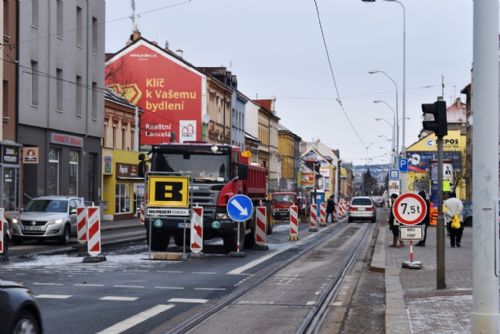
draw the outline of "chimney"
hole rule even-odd
[[[169,50],[169,42],[167,39],[165,42],[165,50]]]
[[[183,58],[183,50],[181,49],[177,49],[176,52],[177,56],[181,58]]]
[[[134,30],[130,36],[129,41],[128,40],[127,45],[132,43],[141,38],[141,34],[138,30]]]

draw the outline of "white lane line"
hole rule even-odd
[[[309,301],[305,304],[308,306],[311,306],[316,304],[317,303],[313,301]]]
[[[88,284],[82,283],[80,284],[74,284],[75,287],[104,287],[104,285],[102,284]]]
[[[149,270],[141,269],[127,269],[122,271],[126,272],[146,272]]]
[[[180,298],[172,298],[167,301],[167,302],[174,303],[194,303],[203,304],[209,301],[206,299],[198,299]]]
[[[40,295],[33,296],[38,299],[67,299],[73,296],[71,295],[66,295],[48,294],[40,294]]]
[[[49,283],[37,282],[32,283],[35,285],[46,286],[62,286],[65,284],[59,283]]]
[[[192,274],[207,275],[214,275],[217,273],[215,272],[192,272]]]
[[[144,286],[134,285],[115,285],[112,287],[119,288],[135,288],[140,289],[144,288]]]
[[[166,273],[177,274],[181,274],[184,272],[182,271],[157,271],[160,273]]]
[[[105,329],[97,333],[99,334],[114,334],[121,333],[149,319],[153,317],[174,307],[175,305],[170,304],[166,305],[157,305],[145,311],[139,313],[112,326]]]
[[[106,296],[101,298],[100,299],[100,300],[109,301],[134,301],[138,299],[138,297],[132,297],[114,296]]]
[[[234,269],[227,273],[229,275],[239,275],[245,271],[250,269],[260,264],[277,255],[287,250],[293,246],[291,246],[276,251],[260,258],[250,262],[245,265],[242,266]]]
[[[186,288],[182,287],[167,287],[157,286],[159,287],[155,287],[155,289],[159,289],[174,290],[182,290]]]
[[[195,288],[195,290],[204,291],[226,291],[226,288]]]

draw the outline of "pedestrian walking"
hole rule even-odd
[[[463,205],[462,201],[456,198],[456,194],[452,191],[449,198],[444,201],[443,206],[445,207],[444,214],[445,221],[447,226],[450,233],[450,243],[452,248],[457,247],[461,247],[461,240],[463,232],[464,227],[463,222]]]
[[[393,241],[391,245],[388,246],[390,247],[398,247],[399,231],[399,222],[396,220],[392,211],[392,207],[394,203],[394,202],[398,196],[397,194],[393,193],[390,197],[390,214],[388,222],[389,226],[390,229],[393,235]],[[399,240],[399,247],[404,247],[404,245],[403,241]]]
[[[422,190],[418,194],[425,200],[427,208],[427,211],[426,215],[422,221],[417,225],[421,225],[424,226],[424,233],[423,240],[419,241],[415,246],[424,247],[425,245],[427,233],[427,228],[430,223],[430,202],[427,197],[426,192]]]
[[[326,222],[328,222],[328,218],[331,217],[331,221],[333,224],[334,220],[334,216],[335,204],[334,199],[332,194],[328,199],[327,201],[326,214]]]

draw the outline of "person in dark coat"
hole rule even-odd
[[[327,202],[326,211],[326,222],[328,222],[328,218],[331,217],[331,221],[333,224],[334,220],[335,203],[334,200],[333,195],[332,195],[328,198]]]
[[[427,212],[425,218],[417,225],[423,225],[424,227],[424,238],[416,244],[416,246],[423,247],[425,246],[425,244],[427,233],[427,228],[430,223],[430,202],[427,197],[426,192],[422,190],[418,194],[425,200],[427,207]]]
[[[391,245],[388,246],[390,247],[398,247],[399,231],[399,223],[395,218],[392,209],[393,204],[394,206],[394,202],[398,196],[397,194],[393,193],[390,197],[390,214],[388,222],[389,226],[390,229],[393,235],[393,241]],[[399,247],[403,247],[404,245],[403,241],[399,240]]]

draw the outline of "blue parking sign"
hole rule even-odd
[[[399,171],[403,173],[409,172],[408,171],[408,159],[404,158],[399,158]]]

